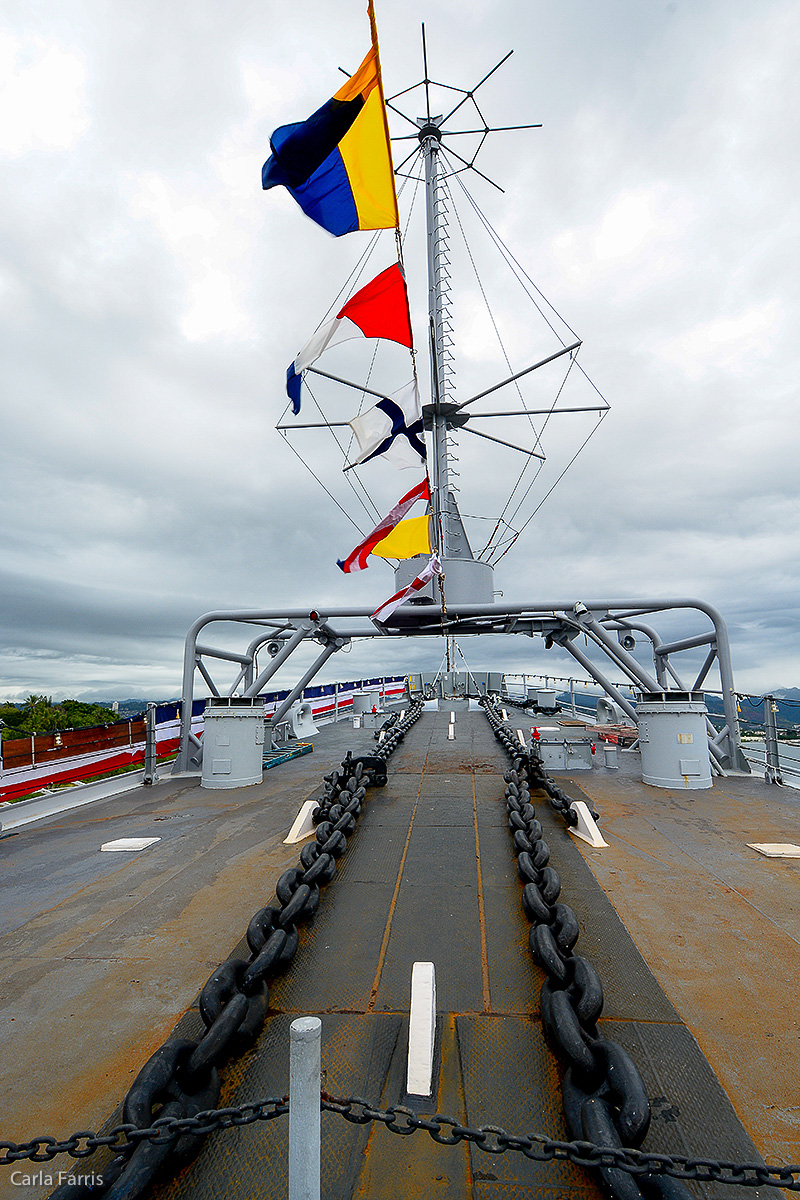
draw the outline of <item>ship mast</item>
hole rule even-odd
[[[451,396],[452,323],[447,212],[440,153],[444,117],[427,115],[416,120],[425,173],[428,300],[431,394],[430,403],[423,406],[424,426],[431,433],[432,453],[429,466],[431,487],[432,543],[443,566],[443,594],[448,603],[489,603],[494,599],[493,570],[489,565],[474,558],[451,485],[448,431],[467,424],[469,414],[461,412]],[[397,588],[407,585],[419,569],[413,559],[401,561],[396,571]],[[440,598],[429,584],[426,595],[436,601]]]
[[[425,167],[428,295],[430,360],[431,368],[431,405],[427,415],[432,435],[433,451],[431,464],[432,510],[435,547],[442,559],[448,555],[448,531],[449,469],[445,405],[449,381],[446,365],[446,340],[450,340],[450,316],[449,273],[447,269],[446,244],[443,234],[442,198],[439,185],[441,135],[439,129],[440,117],[419,118],[420,132],[419,136]]]

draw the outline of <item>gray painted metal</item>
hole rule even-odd
[[[29,800],[18,801],[6,808],[0,809],[0,832],[7,833],[23,826],[63,812],[68,812],[98,800],[106,799],[136,789],[145,782],[143,769],[87,784],[78,784]]]
[[[765,782],[772,784],[783,784],[780,764],[776,717],[777,707],[771,694],[764,697],[765,735]]]
[[[293,1021],[290,1027],[289,1145],[288,1200],[320,1200],[320,1139],[321,1113],[319,1100],[321,1080],[321,1020],[316,1017],[303,1017]]]
[[[473,604],[492,603],[494,596],[494,574],[490,565],[473,559],[467,545],[467,556],[463,558],[448,557],[441,559],[443,569],[446,603],[449,611],[452,596],[460,602]],[[395,571],[395,584],[398,591],[409,584],[421,571],[428,559],[418,556],[400,562]],[[416,594],[417,598],[424,597],[435,603],[439,600],[438,591],[438,580],[434,580]]]
[[[646,615],[686,609],[698,611],[713,623],[726,724],[719,752],[723,765],[748,773],[750,769],[742,751],[729,641],[726,625],[719,610],[703,601],[689,598],[633,599],[624,598],[588,599],[579,603],[561,600],[510,604],[448,604],[444,614],[440,604],[400,606],[389,629],[379,630],[368,620],[373,608],[328,608],[318,613],[307,608],[271,610],[253,609],[209,612],[194,622],[187,635],[184,658],[181,745],[175,768],[176,773],[189,771],[194,740],[189,729],[199,633],[208,625],[218,622],[262,625],[274,621],[294,631],[269,667],[247,689],[247,694],[255,695],[305,637],[337,639],[344,645],[349,640],[376,637],[424,637],[494,633],[539,635],[567,650],[635,722],[635,708],[573,642],[583,630],[579,617],[586,614],[603,614],[602,625],[624,622]],[[607,649],[601,638],[597,643],[605,654]],[[617,652],[611,660],[619,666]]]
[[[334,640],[329,643],[311,666],[302,677],[273,715],[270,722],[273,728],[278,725],[313,677],[314,677],[331,655],[341,648],[345,644],[345,640]]]
[[[669,691],[643,695],[638,706],[639,744],[642,757],[642,778],[644,783],[664,788],[694,790],[712,787],[708,737],[706,730],[706,709],[702,693],[675,693],[671,699]]]
[[[445,333],[443,321],[443,294],[441,284],[442,250],[443,229],[437,186],[440,168],[439,152],[440,136],[435,127],[442,117],[428,120],[419,119],[429,133],[420,139],[425,167],[428,299],[430,330],[430,354],[433,413],[432,426],[433,455],[431,464],[432,490],[431,500],[435,546],[442,558],[448,555],[448,541],[445,510],[449,491],[446,418],[441,409],[445,399]]]
[[[565,640],[562,645],[584,668],[590,675],[606,692],[628,716],[637,725],[638,720],[635,708],[625,696],[616,688],[578,647],[570,640]],[[573,694],[573,711],[574,709],[574,692]]]
[[[263,705],[255,698],[215,698],[210,699],[205,714],[204,746],[212,752],[203,754],[201,787],[212,790],[229,789],[254,785],[261,782],[265,734]]]
[[[151,702],[146,705],[145,720],[145,756],[143,776],[143,784],[151,786],[156,778],[157,756],[156,704]]]

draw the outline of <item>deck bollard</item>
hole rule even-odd
[[[320,1200],[320,1098],[321,1076],[321,1019],[314,1017],[305,1017],[294,1020],[290,1027],[289,1143],[289,1200]]]

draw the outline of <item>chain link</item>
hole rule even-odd
[[[406,1137],[423,1130],[438,1144],[471,1143],[490,1155],[513,1151],[540,1162],[569,1161],[578,1166],[617,1168],[635,1177],[646,1175],[668,1176],[675,1179],[730,1184],[746,1187],[774,1186],[791,1191],[800,1191],[800,1165],[775,1166],[758,1163],[742,1163],[650,1153],[627,1147],[603,1147],[583,1140],[561,1141],[535,1132],[522,1135],[510,1133],[497,1125],[468,1126],[447,1115],[423,1116],[401,1105],[380,1109],[361,1097],[340,1098],[321,1093],[321,1110],[338,1114],[352,1124],[380,1123],[394,1135]],[[83,1130],[62,1141],[46,1136],[22,1144],[0,1141],[0,1166],[26,1159],[36,1162],[47,1161],[64,1152],[75,1158],[86,1157],[102,1146],[121,1152],[130,1151],[144,1141],[159,1142],[179,1134],[203,1135],[219,1130],[272,1120],[289,1113],[288,1097],[259,1099],[240,1106],[206,1111],[189,1118],[164,1117],[145,1129],[122,1124],[101,1136]],[[38,1148],[47,1146],[44,1156]]]
[[[769,1185],[800,1192],[800,1166],[775,1166],[653,1154],[637,1149],[649,1124],[649,1105],[637,1070],[620,1046],[598,1037],[595,1024],[602,1008],[602,987],[592,964],[571,952],[579,931],[573,911],[557,899],[561,888],[525,785],[541,787],[567,823],[574,823],[570,800],[545,773],[538,752],[525,752],[490,700],[481,702],[499,741],[516,762],[506,775],[509,821],[523,887],[523,907],[533,923],[530,952],[546,974],[541,1003],[543,1022],[570,1064],[564,1081],[565,1107],[584,1115],[583,1134],[591,1127],[593,1140],[558,1141],[539,1134],[514,1135],[495,1125],[469,1127],[446,1115],[424,1116],[400,1105],[381,1110],[360,1097],[338,1098],[322,1093],[320,1106],[359,1126],[377,1121],[402,1138],[422,1130],[440,1144],[472,1143],[489,1155],[512,1150],[541,1162],[561,1160],[600,1169],[613,1194],[622,1191],[618,1173],[759,1187]],[[114,1178],[85,1194],[112,1198],[118,1181],[129,1198],[140,1195],[164,1159],[147,1147],[164,1147],[166,1152],[185,1156],[198,1148],[202,1137],[215,1131],[274,1119],[288,1113],[288,1097],[259,1099],[237,1107],[214,1108],[220,1085],[215,1065],[252,1041],[262,1026],[267,1006],[267,980],[290,963],[299,943],[294,921],[311,918],[356,825],[366,787],[385,784],[386,760],[424,710],[419,702],[387,729],[374,755],[355,758],[349,752],[340,769],[325,777],[325,793],[313,812],[317,839],[302,849],[299,867],[284,872],[275,888],[280,908],[268,906],[255,914],[247,930],[251,961],[230,961],[212,975],[201,994],[200,1009],[207,1030],[196,1042],[169,1040],[146,1064],[128,1094],[122,1116],[136,1115],[102,1135],[82,1130],[61,1141],[47,1135],[22,1143],[0,1141],[0,1166],[23,1161],[48,1162],[60,1154],[83,1160],[104,1147],[117,1155],[107,1172]],[[191,1082],[191,1095],[181,1085],[182,1077]]]

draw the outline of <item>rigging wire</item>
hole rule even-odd
[[[537,445],[541,447],[541,439],[554,412],[572,369],[576,366],[606,407],[591,431],[529,516],[509,541],[494,542],[502,521],[510,528],[542,470],[545,463],[539,462],[532,479],[506,521],[506,516],[530,464],[530,459],[522,468],[490,537],[478,556],[493,565],[505,555],[531,521],[587,444],[610,408],[608,402],[574,356],[570,356],[568,367],[554,400],[537,436]],[[577,334],[532,280],[485,216],[464,182],[460,172],[453,172],[461,188],[475,214],[522,288],[548,327],[562,345],[567,344],[536,298],[537,295],[569,332],[577,339]],[[487,308],[509,369],[510,365],[480,280],[457,208],[452,205]],[[523,407],[527,412],[527,406],[518,385],[516,389]],[[528,414],[529,423],[535,432],[532,416]]]
[[[506,549],[492,562],[493,566],[502,559],[535,516],[561,480],[599,428],[609,410],[599,413],[598,422],[560,473],[552,485],[536,506],[533,511],[520,528]]]
[[[356,529],[360,536],[365,537],[364,532],[358,524],[325,485],[291,443],[283,430],[278,430],[286,443],[304,467],[305,467],[327,495]]]
[[[381,514],[362,481],[358,478],[356,481],[366,497],[366,502],[359,493],[349,473],[345,477],[348,485],[370,519],[379,518]],[[340,452],[345,456],[345,450],[335,430],[329,423],[315,394],[306,381],[307,389],[320,415],[326,423],[328,429]]]
[[[546,414],[541,431],[543,435],[549,421],[555,410],[556,406],[565,387],[575,359],[571,357],[567,370],[548,413]],[[541,462],[533,478],[511,514],[508,522],[514,521],[517,515],[530,492],[545,464]],[[511,503],[514,493],[521,482],[522,476],[522,471],[501,514],[501,518],[505,516]],[[491,543],[494,533],[487,546]]]
[[[457,207],[452,203],[452,208],[487,312],[491,321],[496,337],[509,372],[513,374],[513,368],[485,290]],[[533,461],[529,456],[524,464],[502,510],[500,517],[485,546],[478,555],[479,560],[489,552],[504,516]],[[532,415],[528,411],[526,401],[518,382],[515,382],[515,388],[521,404],[527,414],[529,424],[535,438],[534,449],[539,448],[544,452],[541,436],[552,412],[548,413],[541,431],[537,431]],[[534,483],[544,464],[540,460],[530,485]],[[563,388],[563,384],[552,406],[556,404]],[[512,516],[512,521],[519,508],[519,504]],[[530,486],[523,496],[523,500],[530,490]]]
[[[374,231],[360,257],[334,299],[317,328],[318,329],[328,320],[334,311],[338,311],[342,306],[342,297],[349,297],[351,293],[350,289],[360,277],[377,246],[381,236],[384,230],[379,229]],[[405,178],[398,191],[398,199],[403,192],[408,180]],[[415,198],[417,189],[413,192]],[[402,254],[400,260],[402,266]]]
[[[470,204],[489,235],[503,256],[528,297],[534,305],[542,318],[563,346],[565,342],[561,335],[551,322],[526,285],[527,283],[570,333],[577,339],[577,334],[531,278],[507,246],[479,207],[466,186],[459,173],[456,177]],[[610,408],[610,404],[597,386],[578,362],[578,369],[592,388],[607,407]]]

